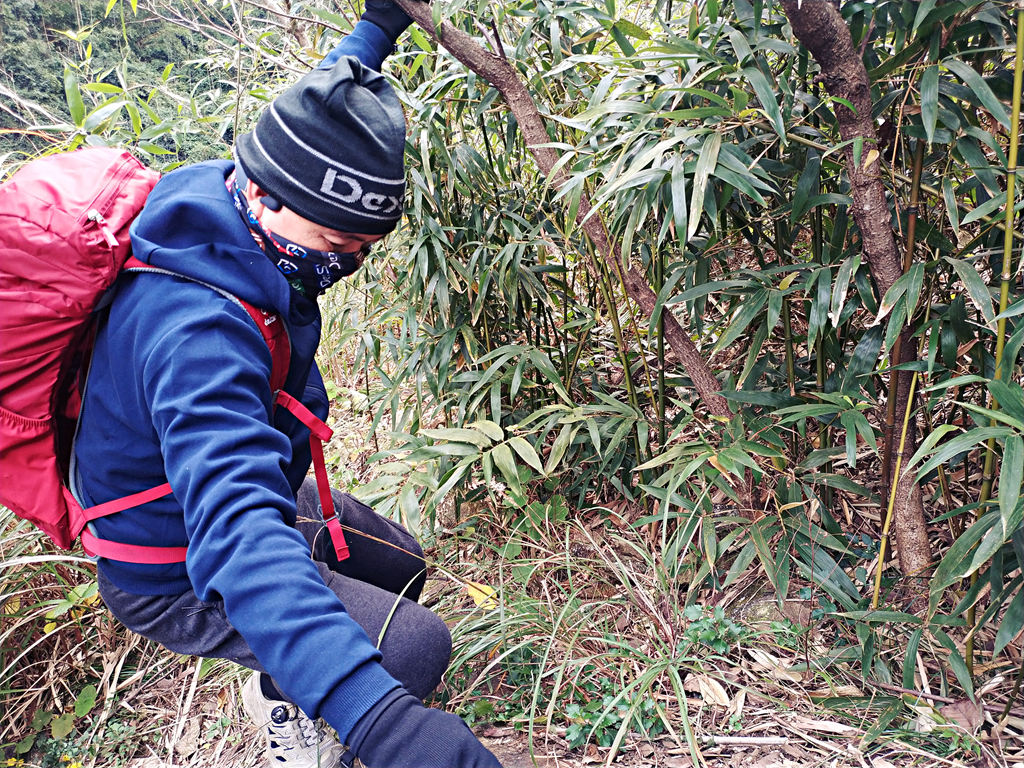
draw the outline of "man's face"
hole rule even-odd
[[[278,211],[269,207],[260,199],[266,194],[254,181],[248,180],[245,192],[250,208],[265,229],[307,248],[338,253],[366,253],[372,244],[381,240],[385,235],[354,233],[331,229],[311,221],[283,206]]]

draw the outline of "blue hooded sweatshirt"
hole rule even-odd
[[[234,169],[230,161],[209,161],[173,171],[160,180],[131,229],[133,252],[141,261],[186,277],[144,272],[123,275],[96,344],[75,448],[76,494],[86,507],[170,482],[171,495],[95,522],[99,538],[131,544],[188,547],[185,564],[141,565],[101,559],[97,566],[118,589],[141,595],[174,595],[193,589],[201,600],[222,602],[227,617],[283,692],[310,717],[323,717],[344,740],[360,717],[399,684],[382,668],[379,651],[320,577],[303,536],[294,529],[297,491],[309,469],[308,431],[283,408],[272,409],[270,353],[261,333],[243,307],[219,290],[281,315],[288,329],[292,351],[285,389],[323,419],[329,402],[314,357],[322,329],[317,303],[297,293],[254,241],[224,182]],[[327,62],[351,52],[377,66],[394,43],[375,26],[361,21]]]

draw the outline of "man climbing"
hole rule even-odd
[[[405,123],[399,100],[378,69],[410,19],[387,0],[367,0],[364,17],[323,63],[276,99],[262,114],[254,130],[236,139],[236,161],[208,161],[170,172],[157,184],[132,228],[133,253],[148,267],[123,275],[97,338],[74,451],[73,492],[86,508],[169,482],[171,494],[93,522],[90,534],[98,540],[147,547],[187,547],[185,563],[141,564],[100,556],[97,577],[104,602],[125,625],[179,653],[230,659],[256,671],[243,687],[243,708],[266,735],[269,764],[285,768],[348,765],[355,756],[368,768],[501,767],[458,717],[422,705],[445,670],[452,646],[441,618],[414,602],[423,583],[421,552],[404,530],[344,494],[332,493],[343,520],[372,534],[364,544],[350,536],[352,556],[341,560],[324,525],[315,485],[305,481],[311,460],[308,429],[283,408],[274,408],[271,351],[241,300],[268,312],[263,322],[283,322],[291,347],[283,390],[321,419],[327,415],[327,395],[313,356],[320,341],[321,319],[316,299],[334,282],[358,268],[369,249],[397,225],[403,209]],[[411,555],[375,542],[400,540]],[[317,725],[320,718],[336,731],[337,737]]]

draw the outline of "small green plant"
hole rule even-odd
[[[610,747],[624,722],[631,721],[634,728],[649,737],[657,736],[665,731],[664,723],[658,715],[654,701],[648,697],[638,701],[630,701],[628,697],[617,691],[620,686],[613,681],[605,680],[590,700],[581,702],[575,701],[566,705],[565,716],[569,723],[565,737],[571,748],[577,748],[591,741],[601,747]],[[583,686],[583,693],[588,694],[596,688],[591,682]]]
[[[745,637],[746,632],[742,627],[726,615],[721,605],[711,608],[699,605],[689,605],[683,611],[683,616],[691,622],[684,631],[684,641],[680,643],[680,653],[688,650],[687,646],[702,645],[719,654],[726,654]]]
[[[45,738],[40,745],[40,768],[81,768],[87,755],[85,747],[74,737],[69,735],[63,738]]]

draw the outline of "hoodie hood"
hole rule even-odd
[[[172,171],[158,182],[130,230],[134,256],[143,262],[213,286],[261,308],[276,311],[293,322],[308,323],[318,314],[315,303],[295,292],[281,273],[256,243],[236,208],[225,182],[235,168],[231,161],[208,161]]]

